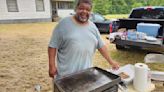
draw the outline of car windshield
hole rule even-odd
[[[137,18],[150,19],[164,19],[164,10],[162,9],[143,9],[145,10],[141,9],[139,10],[133,10],[133,11],[130,16],[130,18]]]
[[[105,20],[104,17],[98,14],[95,14],[94,18],[95,16],[95,21],[104,21]]]

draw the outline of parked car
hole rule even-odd
[[[109,27],[111,22],[112,21],[108,20],[101,15],[102,14],[95,13],[91,13],[90,19],[94,24],[95,22],[95,24],[100,32],[101,33],[110,33],[110,27]]]
[[[102,16],[101,14],[97,13],[91,13],[89,20],[91,20],[96,26],[100,32],[101,33],[110,33],[110,23],[113,22],[109,20]],[[73,15],[76,13],[72,13],[69,15]]]

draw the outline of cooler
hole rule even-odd
[[[147,34],[149,36],[157,37],[159,28],[160,28],[160,24],[144,23],[138,23],[137,26],[137,30],[138,32],[142,32]]]

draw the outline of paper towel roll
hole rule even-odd
[[[149,84],[148,79],[148,75],[149,69],[147,65],[142,63],[136,63],[135,66],[135,71],[134,75],[135,75],[133,82],[133,85],[135,89],[139,92],[147,92]]]

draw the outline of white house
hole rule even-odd
[[[67,16],[74,12],[73,7],[74,9],[74,0],[52,0],[51,4],[52,2],[52,16],[58,16],[62,18]]]
[[[12,23],[31,22],[35,22],[52,21],[53,16],[54,17],[58,17],[57,16],[61,17],[61,18],[69,15],[73,12],[73,8],[74,0],[0,0],[0,23]]]

